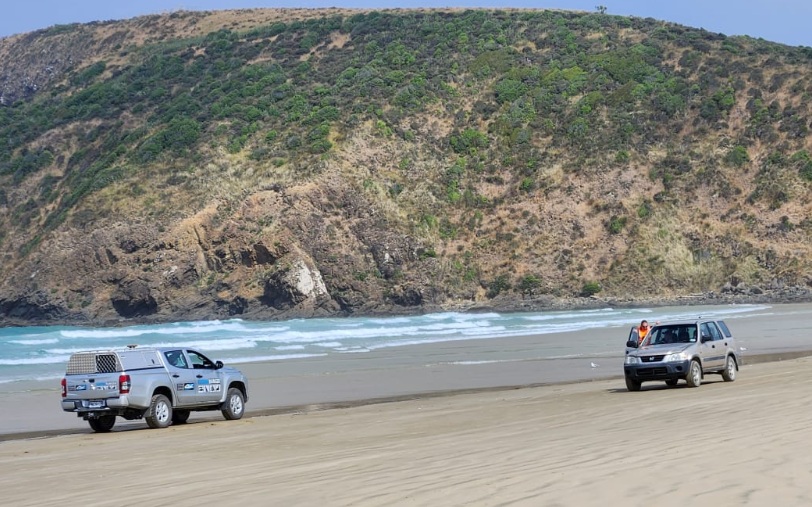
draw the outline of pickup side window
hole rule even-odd
[[[191,363],[193,368],[198,369],[214,369],[215,367],[214,363],[202,354],[196,351],[188,350],[187,352],[190,358]]]
[[[178,368],[188,368],[186,360],[183,354],[182,350],[173,350],[167,351],[164,354],[167,360],[168,364]]]

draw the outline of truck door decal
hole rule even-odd
[[[198,382],[198,393],[211,392],[220,392],[221,389],[220,380],[219,378],[215,378],[211,379],[200,379]]]

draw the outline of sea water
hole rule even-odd
[[[266,361],[284,361],[340,354],[363,354],[386,348],[400,348],[416,345],[463,340],[492,340],[492,352],[476,358],[477,362],[500,361],[498,340],[507,337],[538,336],[533,353],[538,357],[573,357],[588,353],[592,357],[617,354],[622,348],[630,327],[644,319],[659,320],[704,317],[734,319],[771,311],[769,305],[725,305],[721,306],[692,306],[661,308],[612,309],[515,313],[437,313],[413,316],[328,318],[300,319],[270,322],[233,319],[103,328],[62,326],[0,328],[0,383],[31,380],[47,380],[62,377],[68,359],[73,352],[115,348],[123,349],[130,345],[165,347],[190,347],[229,364]],[[617,328],[617,341],[588,342],[578,339],[552,339],[562,334]]]

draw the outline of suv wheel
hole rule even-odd
[[[722,372],[722,376],[725,382],[730,382],[736,380],[737,367],[735,359],[731,356],[728,355],[725,369]]]
[[[641,389],[641,382],[635,380],[627,376],[625,378],[626,385],[628,390],[633,392],[640,391]]]
[[[702,369],[700,363],[696,360],[692,360],[690,365],[688,374],[686,378],[686,381],[689,387],[700,387],[702,380]]]
[[[172,407],[170,401],[165,395],[159,394],[155,394],[152,398],[150,406],[145,417],[146,422],[150,428],[165,428],[169,426],[172,421]]]

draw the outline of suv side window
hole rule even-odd
[[[723,336],[714,322],[709,322],[707,324],[714,341],[719,341],[723,339]]]
[[[732,334],[724,322],[725,321],[717,321],[717,323],[721,329],[725,337],[730,338],[732,337]]]
[[[708,323],[702,323],[700,326],[700,338],[703,338],[707,336],[711,336],[712,337]]]

